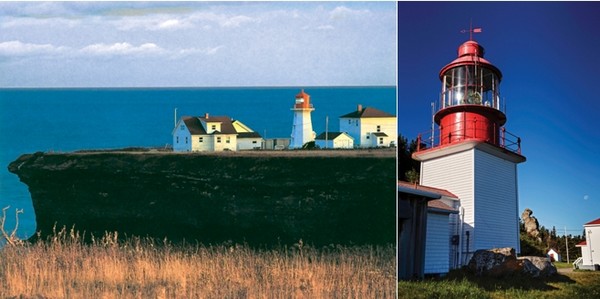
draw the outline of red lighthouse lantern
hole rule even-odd
[[[478,140],[500,146],[499,139],[500,128],[506,123],[506,116],[500,109],[499,85],[502,78],[500,70],[484,58],[484,48],[475,41],[469,40],[461,45],[458,49],[458,58],[441,69],[439,77],[442,82],[441,101],[440,110],[434,115],[434,120],[440,127],[440,146],[466,140]]]

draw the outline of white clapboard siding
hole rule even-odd
[[[506,247],[512,247],[519,253],[518,201],[516,169],[516,164],[477,149],[476,148],[474,154],[475,192],[475,234],[473,250]]]
[[[449,263],[448,259],[449,253],[450,233],[448,225],[449,219],[448,214],[436,213],[428,213],[427,217],[427,221],[425,265],[424,274],[432,274],[447,273],[449,270]]]
[[[464,220],[466,225],[473,226],[474,218],[473,212],[474,208],[474,204],[473,200],[474,192],[473,149],[462,152],[421,162],[421,184],[424,185],[447,190],[457,196],[460,200],[460,204],[465,210]]]

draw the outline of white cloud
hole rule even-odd
[[[102,43],[89,45],[81,49],[80,52],[85,54],[102,55],[119,55],[142,54],[161,54],[166,52],[165,50],[153,43],[146,43],[139,46],[135,46],[131,44],[126,42],[121,43],[107,44]]]
[[[344,19],[344,18],[360,16],[365,15],[370,13],[370,11],[368,10],[354,10],[344,6],[339,6],[335,8],[329,13],[331,19]]]
[[[38,55],[43,55],[59,53],[64,51],[68,48],[64,47],[57,47],[53,45],[49,44],[42,44],[24,43],[20,41],[9,41],[0,43],[0,55],[9,56],[15,56]]]
[[[239,15],[237,16],[229,17],[225,17],[221,20],[220,25],[224,27],[238,27],[245,23],[254,22],[258,22],[258,20],[247,16]]]

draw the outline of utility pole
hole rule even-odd
[[[327,145],[328,141],[328,116],[326,116],[326,122],[325,137],[325,146],[326,150],[328,147],[328,143]]]
[[[567,258],[567,263],[569,264],[570,262],[569,257],[569,253],[568,238],[567,233],[566,226],[564,227],[565,233],[565,242]]]

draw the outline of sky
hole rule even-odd
[[[0,2],[0,87],[183,87],[264,86],[341,86],[396,85],[396,3],[392,2],[123,2]]]
[[[519,211],[530,208],[540,224],[551,230],[553,225],[560,235],[567,229],[567,234],[581,235],[584,223],[600,218],[600,132],[598,125],[600,106],[598,76],[600,68],[600,2],[529,2],[525,3],[511,2],[424,2],[416,3],[400,2],[398,6],[398,102],[399,132],[410,140],[431,127],[431,102],[438,101],[441,85],[438,74],[442,67],[456,58],[458,46],[470,38],[459,31],[470,27],[482,27],[482,32],[473,36],[485,49],[485,58],[501,70],[503,77],[500,87],[501,96],[505,101],[507,118],[506,129],[522,139],[522,153],[528,160],[518,166]]]

